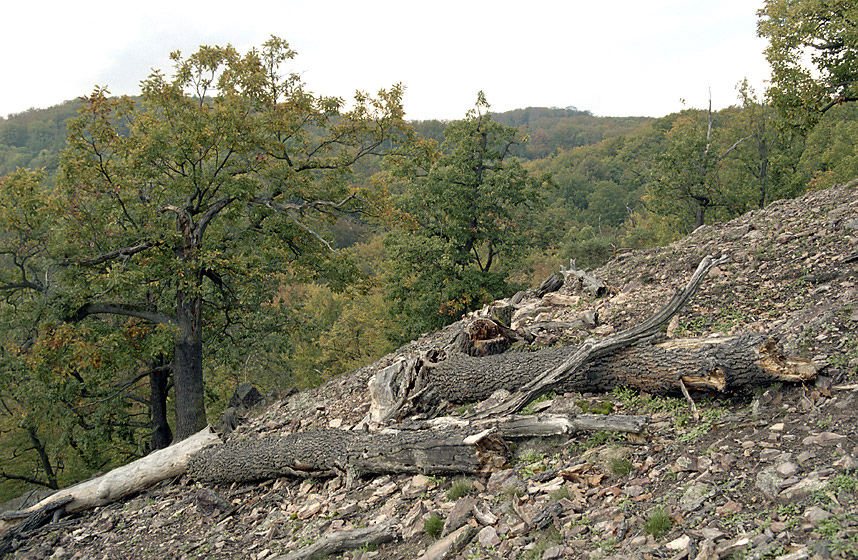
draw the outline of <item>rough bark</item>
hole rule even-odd
[[[729,257],[725,255],[718,258],[707,256],[702,260],[686,286],[678,291],[668,303],[654,315],[642,323],[596,342],[587,342],[557,366],[543,371],[523,386],[507,400],[480,413],[482,417],[507,414],[521,410],[528,403],[556,387],[566,378],[574,374],[586,363],[611,354],[621,349],[638,343],[658,333],[662,325],[666,325],[669,320],[690,300],[705,277],[712,268],[728,261]]]
[[[505,415],[519,410],[534,398],[551,390],[586,392],[609,391],[618,386],[630,387],[654,393],[680,392],[682,384],[691,389],[722,391],[743,391],[775,381],[803,381],[814,378],[816,371],[811,361],[784,357],[774,341],[762,335],[745,335],[727,338],[692,339],[655,344],[647,343],[692,296],[710,269],[726,260],[707,257],[700,264],[688,284],[675,295],[670,302],[651,318],[641,324],[596,342],[590,341],[579,347],[561,347],[529,353],[508,353],[494,356],[476,357],[452,353],[445,360],[434,362],[427,355],[396,363],[377,373],[370,384],[372,418],[382,423],[415,415],[436,416],[447,403],[457,404],[484,400],[497,390],[505,390],[516,394],[495,407],[479,413],[482,417]]]
[[[175,436],[177,440],[185,439],[206,426],[206,419],[204,399],[204,383],[202,367],[202,318],[201,314],[202,298],[179,291],[177,298],[177,316],[178,330],[174,347],[174,361],[173,370],[175,390],[176,432]]]
[[[206,449],[194,455],[188,463],[188,474],[192,479],[206,483],[248,482],[290,476],[333,476],[344,473],[351,479],[367,474],[402,473],[444,474],[488,472],[509,461],[509,449],[500,437],[494,433],[483,434],[476,440],[470,439],[459,430],[370,433],[349,432],[341,430],[329,429],[307,431],[255,440],[232,441],[216,448]]]
[[[172,431],[167,420],[167,398],[169,377],[171,370],[160,357],[154,365],[149,374],[151,416],[152,434],[150,441],[150,451],[164,449],[172,443]]]
[[[273,557],[272,560],[316,560],[325,556],[371,544],[382,544],[396,539],[400,535],[394,523],[389,522],[364,528],[351,530],[344,530],[326,534],[313,544],[284,555]]]
[[[492,471],[509,463],[510,453],[506,439],[555,436],[588,430],[606,430],[640,434],[648,423],[647,417],[587,415],[534,415],[482,420],[478,421],[446,417],[424,422],[408,422],[378,433],[365,433],[331,429],[299,432],[276,437],[228,442],[222,446],[205,449],[194,455],[188,463],[188,474],[192,479],[206,483],[250,482],[288,476],[334,476],[345,473],[350,478],[367,474],[410,473],[439,474],[469,474]]]
[[[621,349],[584,365],[558,381],[554,390],[566,392],[607,392],[616,387],[628,387],[656,394],[678,393],[680,379],[688,388],[700,390],[744,392],[772,382],[797,382],[812,379],[816,370],[809,360],[785,357],[772,338],[758,334],[744,334],[739,336],[678,339],[655,344],[642,344]],[[534,373],[558,368],[576,349],[572,347],[557,347],[530,353],[515,353],[476,358],[462,354],[455,354],[436,364],[423,364],[425,382],[430,387],[419,396],[424,410],[432,409],[444,401],[456,404],[482,401],[499,389],[514,392],[533,379]]]

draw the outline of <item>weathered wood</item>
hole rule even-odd
[[[752,334],[671,341],[660,344],[647,343],[693,295],[709,270],[728,259],[706,257],[688,283],[655,315],[641,324],[599,341],[590,341],[579,347],[560,347],[529,353],[523,352],[481,357],[452,353],[444,360],[436,362],[426,355],[399,362],[379,372],[370,383],[372,403],[370,412],[373,420],[383,422],[413,416],[433,417],[439,414],[447,403],[456,404],[482,401],[499,389],[517,393],[504,403],[479,413],[480,417],[503,416],[516,411],[538,396],[550,390],[586,392],[604,392],[622,386],[659,394],[680,392],[682,383],[691,390],[744,391],[772,382],[806,381],[815,377],[816,370],[811,361],[785,357],[774,341],[764,335]]]
[[[603,430],[636,433],[643,432],[649,419],[641,416],[555,415],[544,414],[479,420],[445,417],[422,422],[411,421],[373,433],[329,429],[307,431],[253,440],[230,441],[220,446],[204,449],[189,459],[187,470],[192,479],[206,483],[250,482],[287,476],[297,477],[346,475],[352,477],[369,474],[410,473],[437,474],[472,474],[480,472],[490,472],[507,464],[510,458],[510,451],[505,439],[557,436],[588,430]]]
[[[54,505],[62,502],[66,512],[70,513],[108,504],[145,489],[161,481],[184,473],[188,459],[194,452],[221,442],[217,435],[209,427],[188,438],[121,467],[114,469],[102,476],[85,481],[73,486],[60,490],[29,508],[16,512],[7,512],[5,516],[22,519],[37,511],[49,509]]]
[[[399,535],[396,525],[392,522],[382,523],[364,528],[326,533],[315,543],[284,555],[273,557],[272,560],[316,560],[332,554],[360,547],[369,544],[377,545],[395,540]]]
[[[681,380],[688,389],[724,392],[745,392],[771,382],[800,382],[812,379],[817,371],[812,362],[805,359],[786,357],[772,338],[761,334],[744,334],[731,337],[712,337],[670,340],[655,344],[641,344],[619,350],[613,354],[594,360],[559,381],[554,390],[565,392],[607,392],[617,387],[628,387],[656,394],[679,393]],[[516,391],[533,378],[534,373],[559,367],[576,348],[558,347],[531,353],[520,353],[477,358],[456,354],[443,361],[425,368],[423,381],[432,387],[419,395],[424,409],[435,407],[442,401],[456,404],[482,401],[497,390]]]
[[[584,431],[608,431],[628,433],[642,433],[650,421],[647,416],[627,415],[573,414],[566,415],[558,414],[536,414],[534,415],[515,415],[501,418],[473,419],[446,416],[432,419],[422,422],[410,422],[397,426],[402,430],[445,430],[453,428],[470,433],[488,430],[494,430],[505,439],[512,439],[569,435]]]
[[[406,473],[445,474],[489,472],[508,462],[510,454],[508,447],[498,435],[493,433],[480,434],[475,438],[459,430],[435,431],[390,431],[382,433],[363,433],[331,429],[306,431],[255,440],[231,441],[215,448],[205,449],[191,457],[188,463],[188,474],[194,480],[210,483],[247,482],[276,478],[283,476],[332,476],[345,473],[350,479],[367,474]]]
[[[566,283],[577,283],[582,290],[594,297],[602,297],[607,294],[608,288],[604,281],[595,277],[583,270],[577,269],[574,258],[570,262],[570,269],[561,269]]]
[[[654,315],[642,323],[596,342],[592,341],[585,343],[573,354],[556,367],[542,372],[526,384],[507,400],[478,414],[482,417],[509,414],[520,410],[530,402],[559,385],[563,379],[575,373],[586,363],[611,354],[619,350],[642,341],[654,335],[690,300],[705,277],[712,268],[728,261],[729,257],[725,255],[719,258],[705,257],[699,265],[686,286],[678,291],[668,303]]]

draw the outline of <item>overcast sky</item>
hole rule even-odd
[[[765,43],[756,37],[756,12],[763,0],[532,0],[528,1],[486,0],[238,0],[222,1],[149,0],[142,2],[44,0],[4,2],[0,10],[4,28],[0,34],[0,115],[46,107],[90,93],[95,85],[105,86],[114,94],[139,92],[138,84],[155,68],[170,70],[169,53],[175,49],[189,55],[200,45],[232,45],[244,51],[274,35],[284,38],[298,54],[288,70],[300,73],[313,93],[351,97],[356,89],[373,92],[400,82],[406,87],[405,108],[409,119],[458,119],[473,105],[481,89],[496,112],[531,106],[577,107],[601,116],[661,116],[688,107],[706,107],[710,90],[714,108],[736,104],[736,84],[746,77],[760,94],[770,73],[762,53]]]

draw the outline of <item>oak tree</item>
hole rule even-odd
[[[63,248],[57,262],[63,266],[68,320],[79,322],[102,316],[128,318],[158,326],[172,334],[171,352],[176,414],[176,435],[180,440],[206,426],[203,372],[207,331],[240,329],[246,317],[270,301],[284,275],[305,279],[320,276],[332,284],[347,279],[355,270],[338,255],[326,233],[326,224],[340,212],[359,212],[372,202],[373,193],[353,188],[348,179],[355,163],[381,151],[405,129],[399,86],[380,91],[376,97],[358,92],[349,107],[341,98],[317,96],[307,91],[299,76],[282,69],[295,54],[284,40],[274,37],[243,55],[231,47],[203,47],[187,58],[176,52],[171,76],[157,71],[142,82],[142,99],[113,98],[101,87],[85,100],[80,115],[71,125],[57,192],[61,211],[55,226],[54,246]]]

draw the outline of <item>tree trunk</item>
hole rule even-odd
[[[553,390],[564,392],[608,392],[617,387],[628,387],[656,394],[678,393],[680,379],[687,387],[701,390],[746,392],[762,385],[778,381],[805,381],[813,377],[816,369],[809,360],[785,357],[772,338],[755,333],[730,337],[713,337],[670,340],[656,344],[642,344],[622,349],[588,363],[560,380]],[[436,364],[424,364],[423,378],[429,388],[420,395],[421,401],[431,409],[442,401],[458,404],[484,400],[497,390],[516,391],[534,378],[535,373],[557,368],[577,349],[573,347],[557,347],[530,353],[513,353],[477,358],[461,354],[456,354]]]
[[[36,512],[62,501],[66,512],[70,513],[108,504],[127,496],[141,491],[158,482],[184,473],[189,456],[203,448],[220,442],[218,436],[207,428],[189,438],[123,466],[112,470],[104,475],[58,491],[40,502],[20,512],[7,512],[3,514],[2,519],[22,519]]]
[[[179,329],[175,342],[173,370],[175,390],[176,440],[183,440],[207,426],[204,399],[204,384],[202,366],[202,328],[201,311],[202,297],[179,291],[177,298],[177,322]]]
[[[366,474],[415,473],[450,475],[489,472],[507,465],[511,455],[505,439],[559,436],[586,430],[602,430],[639,433],[645,429],[649,419],[635,416],[573,415],[532,415],[483,420],[470,420],[459,418],[438,418],[430,421],[399,424],[396,430],[389,429],[378,433],[365,433],[332,429],[307,431],[253,440],[228,441],[225,445],[203,450],[192,457],[188,464],[188,474],[192,479],[205,483],[249,482],[289,476],[334,476],[344,473],[351,478]]]
[[[315,560],[344,551],[364,546],[368,544],[382,544],[396,539],[400,535],[394,522],[388,522],[363,528],[325,533],[319,540],[308,546],[281,556],[274,557],[270,560]]]
[[[372,419],[383,422],[419,414],[431,417],[443,412],[446,403],[463,403],[483,400],[499,389],[516,393],[505,401],[479,413],[484,417],[492,415],[502,416],[518,411],[538,396],[552,390],[585,392],[608,391],[621,386],[631,387],[654,393],[667,393],[681,390],[681,386],[721,391],[741,391],[775,381],[803,381],[815,377],[816,369],[808,360],[785,358],[772,340],[760,335],[706,339],[660,345],[640,344],[658,334],[661,327],[688,302],[710,269],[726,260],[706,257],[700,264],[689,282],[655,315],[638,325],[598,341],[589,341],[579,347],[554,348],[531,353],[512,353],[476,358],[457,353],[438,363],[430,362],[426,356],[396,363],[378,372],[370,383]]]
[[[154,363],[149,376],[152,435],[150,441],[150,451],[166,448],[172,441],[172,434],[167,417],[167,398],[170,369],[164,362],[164,358],[160,358]]]

